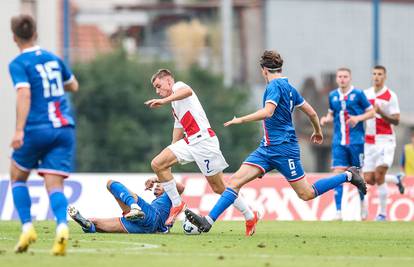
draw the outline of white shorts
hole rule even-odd
[[[374,172],[377,167],[382,166],[391,167],[394,157],[395,148],[396,146],[394,142],[388,142],[384,143],[370,144],[365,144],[364,149],[364,159],[363,172]]]
[[[174,154],[177,158],[179,163],[183,165],[195,161],[199,168],[202,173],[206,176],[212,176],[222,171],[229,166],[226,161],[221,152],[219,143],[218,139],[215,135],[214,137],[210,137],[203,140],[194,144],[187,144],[184,139],[182,139],[173,144],[169,145],[168,147]]]

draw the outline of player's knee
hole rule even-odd
[[[370,185],[375,185],[375,179],[371,178],[367,179],[365,179],[366,183]]]
[[[222,186],[214,184],[212,184],[211,187],[214,193],[218,194],[222,194],[223,193],[225,189],[224,185]]]
[[[312,200],[315,196],[315,194],[313,190],[302,190],[304,191],[297,192],[298,197],[303,200],[306,201]]]
[[[110,188],[112,184],[112,183],[116,182],[113,180],[109,180],[108,179],[107,184],[106,186],[109,191],[110,189]]]
[[[160,171],[164,169],[164,165],[162,161],[157,158],[154,158],[151,162],[151,167],[154,172],[156,172]]]

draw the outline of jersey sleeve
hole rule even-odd
[[[396,94],[392,94],[392,96],[390,100],[390,110],[389,108],[390,115],[399,114],[400,114],[400,110],[399,105],[398,98]]]
[[[63,61],[59,58],[58,60],[61,70],[62,77],[63,81],[64,86],[65,85],[73,81],[74,77],[73,73],[71,71]]]
[[[362,107],[365,111],[370,109],[373,108],[371,104],[366,96],[364,92],[361,91],[360,96],[360,103]]]
[[[28,76],[24,67],[18,62],[14,61],[10,63],[9,68],[10,75],[12,79],[13,85],[15,89],[18,89],[22,87],[30,87]]]
[[[181,81],[179,81],[175,83],[172,88],[172,91],[175,92],[180,89],[186,87],[190,87],[187,84]]]
[[[305,102],[305,100],[299,92],[295,89],[293,91],[293,98],[295,106],[295,107],[299,107],[302,106]]]
[[[269,85],[268,85],[266,89],[266,94],[265,103],[271,103],[277,106],[279,102],[280,98],[280,89],[273,83]]]

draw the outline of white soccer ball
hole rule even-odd
[[[201,232],[198,228],[198,227],[193,224],[186,218],[185,218],[183,222],[183,230],[185,234],[190,235],[197,235],[201,234]]]

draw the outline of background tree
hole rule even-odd
[[[118,51],[113,54],[102,56],[91,62],[80,64],[74,67],[74,71],[80,83],[81,89],[78,94],[73,96],[73,103],[76,111],[77,125],[77,171],[82,172],[151,172],[150,163],[152,158],[171,142],[173,122],[171,110],[168,106],[153,110],[148,109],[144,104],[146,100],[156,97],[155,93],[150,82],[151,75],[159,68],[169,68],[175,71],[169,64],[144,63],[131,59],[122,51]],[[233,116],[250,111],[248,104],[250,96],[247,89],[238,87],[224,88],[222,84],[222,78],[193,66],[187,73],[176,73],[176,79],[188,82],[196,92],[220,140],[222,150],[230,166],[227,171],[235,171],[247,155],[257,144],[257,136],[261,134],[259,125],[253,123],[228,128],[224,128],[222,124]],[[176,167],[174,171],[189,171],[198,172],[197,166],[193,164]]]

